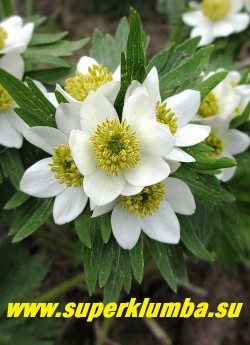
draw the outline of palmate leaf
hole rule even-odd
[[[5,150],[0,154],[0,166],[2,170],[3,176],[4,178],[8,178],[16,189],[19,189],[19,186],[20,180],[24,172],[24,169],[22,161],[20,157],[20,154],[18,150],[14,149],[9,149],[9,148]]]
[[[53,345],[52,339],[58,333],[58,322],[54,319],[42,318],[38,319],[18,317],[20,318],[6,318],[7,306],[8,302],[24,302],[31,301],[37,294],[37,290],[45,276],[48,272],[49,266],[42,256],[34,255],[31,256],[19,248],[6,244],[0,246],[0,290],[1,298],[0,321],[0,341],[1,345],[11,345],[15,344],[24,345]]]

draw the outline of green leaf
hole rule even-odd
[[[108,243],[112,230],[111,225],[111,213],[108,213],[101,216],[100,215],[101,229],[102,236],[104,243]]]
[[[113,246],[113,262],[109,279],[104,289],[104,303],[106,304],[113,301],[117,301],[119,297],[123,284],[127,291],[131,290],[130,289],[131,277],[131,268],[129,264],[129,253],[127,250],[123,250],[116,242]]]
[[[26,318],[22,317],[16,318],[6,318],[7,306],[9,302],[25,302],[30,301],[35,297],[42,282],[48,272],[49,266],[42,256],[34,255],[28,255],[26,251],[17,246],[10,245],[6,243],[0,246],[0,290],[1,298],[0,321],[0,341],[1,345],[11,345],[15,344],[22,345],[53,345],[53,339],[58,332],[58,321],[52,318]]]
[[[102,256],[104,244],[101,233],[100,228],[100,221],[99,217],[89,219],[88,212],[90,211],[86,211],[85,216],[86,217],[85,226],[88,226],[89,231],[91,238],[91,242],[92,244],[91,249],[83,245],[82,255],[84,267],[86,275],[86,285],[88,290],[90,294],[92,294],[96,286],[100,265],[101,260],[102,262]]]
[[[127,43],[126,52],[126,58],[124,53],[121,57],[121,87],[114,105],[120,117],[121,116],[124,100],[125,94],[128,87],[133,80],[136,80],[140,82],[144,81],[146,74],[146,63],[145,54],[143,46],[143,35],[140,17],[136,11],[132,9],[130,13],[130,26]]]
[[[51,110],[53,106],[54,112],[50,111],[46,112],[49,102],[39,89],[33,84],[32,92],[27,85],[26,87],[21,81],[2,69],[0,69],[0,82],[3,86],[13,98],[22,110],[17,112],[19,116],[21,116],[26,123],[31,126],[38,125],[43,125],[48,126],[55,127],[55,122],[54,115],[55,109],[53,105],[49,105]],[[28,116],[25,116],[25,111],[27,111]],[[34,90],[37,90],[35,95]],[[40,94],[39,98],[36,97]]]
[[[11,198],[6,204],[4,207],[5,210],[10,210],[18,207],[24,204],[30,197],[30,196],[26,194],[21,192],[22,191],[18,191],[18,192],[14,194]]]
[[[191,174],[189,177],[186,173],[187,170],[180,169],[173,175],[187,183],[191,190],[197,201],[205,205],[221,205],[225,202],[233,202],[235,199],[233,195],[228,192],[228,191],[221,187],[220,183],[215,176],[201,175],[197,174],[195,178]]]
[[[197,150],[195,146],[192,147],[184,148],[183,147],[184,151],[185,151],[193,157],[194,157],[196,161],[191,163],[189,163],[189,167],[192,168],[200,170],[213,170],[225,168],[232,167],[236,165],[236,161],[226,157],[220,158],[219,159],[210,157]]]
[[[143,278],[144,263],[143,246],[143,239],[141,235],[135,247],[129,251],[130,256],[130,260],[133,273],[136,280],[139,284],[142,282]]]
[[[207,79],[202,82],[199,86],[195,88],[198,92],[199,90],[201,94],[201,102],[209,93],[209,92],[213,90],[221,81],[225,79],[228,73],[223,71],[224,72],[219,72],[213,75]]]
[[[3,175],[5,178],[9,178],[12,183],[16,189],[19,189],[19,184],[22,176],[24,172],[24,169],[22,161],[20,157],[19,151],[15,149],[7,149],[2,153],[0,155],[0,165],[2,169]]]
[[[38,46],[29,47],[23,54],[24,59],[30,58],[31,56],[40,54],[53,56],[60,57],[65,56],[69,56],[73,54],[73,52],[81,48],[87,44],[89,40],[89,38],[85,38],[77,41],[72,42],[64,40],[59,42],[55,42],[55,43]]]
[[[189,217],[183,216],[179,216],[179,220],[181,225],[181,239],[185,246],[197,257],[207,261],[213,261],[213,257],[211,255],[205,247],[201,242],[197,236],[192,226],[192,222],[190,221]]]
[[[169,260],[167,248],[166,244],[161,243],[150,239],[146,237],[145,236],[147,244],[152,257],[153,257],[154,261],[158,268],[161,274],[164,278],[170,287],[174,292],[177,292],[177,287],[176,280],[171,267]]]
[[[91,213],[88,207],[86,207],[86,209],[76,218],[75,223],[75,229],[78,236],[80,240],[87,248],[91,248],[92,245],[91,238],[92,225],[91,218]]]
[[[14,244],[15,243],[19,242],[33,233],[40,227],[45,223],[52,213],[53,203],[53,199],[38,199],[32,198],[23,205],[19,207],[15,218],[10,229],[9,234],[10,235],[16,234],[13,240]]]
[[[39,53],[35,54],[29,55],[24,60],[30,63],[44,63],[51,64],[59,66],[68,68],[70,67],[69,63],[68,63],[61,58],[56,56],[50,55],[48,54]]]
[[[113,72],[117,68],[120,63],[121,52],[125,50],[127,41],[128,31],[128,22],[126,18],[122,18],[119,24],[114,38],[107,34],[107,35],[103,36],[99,30],[95,29],[93,33],[92,40],[92,47],[90,51],[90,56],[97,60],[101,64],[106,67]]]
[[[59,104],[62,103],[69,103],[67,99],[57,90],[55,90],[55,95],[57,100]]]
[[[41,25],[46,21],[46,17],[42,17],[38,15],[33,15],[29,16],[23,19],[24,24],[30,23],[31,22],[35,24],[35,27],[37,27]]]
[[[188,279],[186,267],[184,259],[183,251],[180,245],[168,245],[167,248],[170,265],[175,276],[177,281],[180,282],[185,285],[188,285]]]
[[[42,83],[49,83],[57,81],[63,78],[67,77],[73,73],[75,69],[75,66],[72,66],[68,67],[62,67],[43,69],[28,71],[25,74],[25,76],[28,76],[33,79],[36,80],[40,81]]]
[[[65,37],[68,33],[69,32],[59,32],[61,33],[51,34],[39,34],[37,33],[33,34],[31,41],[30,40],[29,46],[38,46],[36,45],[50,44],[59,41]]]
[[[197,51],[195,55],[185,60],[184,62],[174,69],[168,72],[160,81],[160,88],[162,99],[166,99],[173,91],[172,90],[177,88],[187,80],[198,78],[203,69],[208,62],[213,49],[212,45]]]

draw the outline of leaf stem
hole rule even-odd
[[[36,299],[32,302],[38,303],[39,302],[44,302],[52,300],[56,297],[59,296],[68,291],[82,282],[83,282],[85,275],[84,273],[80,273],[80,274],[71,279],[64,282],[56,286],[47,292],[41,295]]]

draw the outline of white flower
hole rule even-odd
[[[250,101],[250,84],[239,84],[239,83],[241,79],[241,74],[237,71],[230,71],[227,77],[229,81],[232,86],[235,93],[240,97],[240,101],[234,112],[233,117],[240,115],[243,113],[246,107]]]
[[[199,46],[207,45],[214,41],[215,38],[220,37],[227,37],[233,33],[237,33],[242,31],[246,29],[249,24],[249,15],[245,13],[239,13],[244,6],[244,0],[203,0],[197,10],[191,11],[183,14],[182,19],[184,22],[186,24],[193,27],[191,33],[191,37],[201,36],[201,40]]]
[[[56,224],[63,224],[72,221],[82,212],[86,205],[88,199],[83,188],[83,177],[77,169],[70,152],[69,143],[69,135],[72,129],[80,128],[80,122],[79,113],[72,104],[61,103],[56,110],[56,121],[58,129],[50,127],[41,126],[33,127],[25,131],[24,135],[27,140],[38,147],[52,155],[52,157],[46,158],[39,161],[26,170],[20,183],[20,190],[30,195],[41,198],[55,197],[53,212],[54,219]]]
[[[4,54],[16,51],[17,52],[22,53],[26,50],[27,46],[31,39],[33,34],[34,24],[30,23],[23,25],[23,21],[21,17],[17,16],[13,16],[5,20],[0,23],[0,54]]]
[[[14,148],[19,148],[22,146],[23,138],[22,134],[24,130],[28,128],[28,126],[14,111],[16,104],[8,92],[7,92],[0,83],[0,144],[7,147]],[[21,80],[24,72],[24,62],[22,58],[18,52],[14,52],[5,55],[1,58],[0,63],[0,68],[1,68],[15,76],[17,78]]]
[[[235,112],[241,101],[241,97],[237,93],[235,87],[232,86],[235,82],[236,75],[229,73],[226,78],[219,83],[205,98],[201,103],[198,112],[198,116],[195,117],[195,120],[202,120],[202,118],[219,117],[225,119],[229,121],[235,116]],[[217,72],[221,71],[221,69],[217,71],[209,73],[204,79],[206,79],[213,75]]]
[[[70,139],[70,146],[74,160],[79,170],[84,176],[84,189],[87,195],[99,206],[106,204],[112,201],[121,194],[126,195],[131,195],[136,193],[146,186],[154,184],[164,179],[169,175],[170,169],[167,163],[163,160],[162,156],[166,156],[172,149],[174,144],[174,139],[167,126],[161,124],[156,121],[155,107],[147,94],[141,92],[133,95],[127,98],[124,104],[121,123],[113,105],[101,94],[95,92],[91,92],[82,104],[81,111],[81,125],[82,131],[76,130],[71,132]]]
[[[233,155],[238,154],[244,152],[248,148],[250,141],[249,136],[235,129],[229,129],[229,122],[221,118],[218,117],[214,118],[205,119],[203,122],[210,125],[212,129],[209,137],[204,141],[207,145],[212,147],[215,150],[209,154],[209,156],[219,158],[226,157],[234,159]],[[236,167],[235,167],[221,169],[222,173],[217,175],[216,174],[217,178],[225,182],[231,179],[236,171]]]
[[[180,225],[175,213],[186,215],[190,215],[194,213],[196,208],[194,198],[188,186],[182,181],[176,178],[169,177],[156,185],[146,187],[138,194],[131,196],[122,196],[111,203],[107,205],[99,207],[92,203],[93,217],[96,217],[112,210],[111,221],[112,229],[114,236],[121,247],[125,249],[132,249],[136,244],[139,238],[141,230],[152,239],[165,243],[177,244],[180,239]]]
[[[186,90],[178,94],[168,98],[162,102],[159,87],[159,79],[157,69],[153,67],[142,84],[146,89],[156,107],[157,120],[165,125],[169,126],[171,132],[176,140],[173,150],[165,156],[165,159],[169,159],[181,162],[195,162],[194,158],[181,149],[181,147],[185,147],[192,146],[201,142],[210,134],[210,128],[207,126],[188,123],[193,120],[200,106],[200,92],[193,90]],[[134,83],[134,89],[129,92],[136,92],[136,83]]]
[[[66,79],[65,84],[65,91],[57,84],[57,90],[60,91],[67,100],[74,101],[80,103],[86,98],[90,91],[97,91],[105,96],[112,104],[114,103],[120,88],[120,67],[118,67],[114,73],[109,72],[107,68],[98,63],[95,59],[90,57],[84,56],[78,61],[76,75],[77,76]]]

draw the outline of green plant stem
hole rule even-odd
[[[16,14],[16,10],[15,8],[14,1],[12,0],[1,0],[1,12],[2,12],[4,17],[12,16],[12,15]]]
[[[36,303],[41,302],[46,302],[52,300],[56,297],[59,296],[68,291],[82,282],[83,282],[85,276],[84,273],[81,273],[73,278],[62,283],[56,286],[47,292],[43,294],[33,301],[34,302]]]

